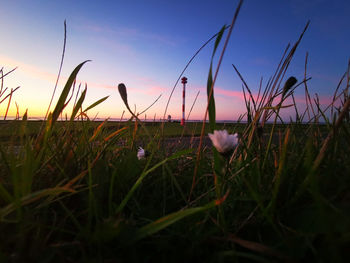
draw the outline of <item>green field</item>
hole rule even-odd
[[[200,160],[196,148],[178,152],[176,140],[168,149],[159,142],[172,138],[199,136],[202,123],[188,123],[185,129],[177,123],[165,123],[162,138],[161,123],[145,123],[135,128],[135,122],[116,123],[112,122],[100,123],[86,120],[71,122],[58,122],[49,130],[50,122],[40,122],[15,120],[1,123],[0,202],[0,230],[4,238],[0,241],[0,258],[5,262],[60,262],[73,261],[77,262],[162,261],[167,262],[196,261],[206,258],[207,262],[228,261],[233,260],[239,262],[262,261],[271,262],[305,260],[332,262],[341,262],[348,258],[349,233],[350,221],[348,192],[350,184],[349,141],[349,124],[343,123],[332,137],[320,163],[314,167],[323,149],[327,135],[334,131],[335,125],[305,124],[292,123],[266,126],[261,138],[250,124],[217,124],[217,129],[227,129],[230,133],[239,132],[241,140],[239,146],[228,163],[210,147],[202,147]],[[140,145],[151,153],[145,159],[137,160],[137,149]],[[267,153],[270,131],[274,138]]]
[[[187,122],[185,126],[181,126],[179,122],[144,122],[143,124],[152,135],[160,134],[163,125],[162,135],[167,138],[170,137],[179,137],[183,136],[188,137],[201,135],[202,122]],[[9,141],[13,136],[14,131],[18,130],[22,124],[20,121],[13,120],[1,121],[0,119],[0,141]],[[243,133],[248,124],[242,123],[229,122],[227,123],[217,123],[217,129],[226,129],[231,133],[236,132],[240,134]],[[38,134],[41,128],[46,125],[46,121],[27,121],[26,128],[27,135],[34,137]],[[107,121],[104,125],[104,130],[112,132],[123,127],[129,127],[136,123],[133,121],[129,122],[125,121],[121,122],[115,121]],[[88,121],[90,131],[94,130],[104,122],[101,121]],[[300,133],[310,129],[310,124],[300,123],[298,129]],[[277,130],[283,132],[288,125],[289,124],[276,124],[275,126]],[[137,124],[139,131],[137,136],[146,137],[146,135],[140,124]],[[265,126],[264,134],[267,135],[269,134],[273,125],[268,123]],[[56,123],[58,127],[65,128],[63,127],[68,123],[64,121],[60,121]],[[81,125],[78,120],[74,124],[74,129],[81,129]],[[211,131],[208,123],[205,124],[205,135]],[[326,124],[319,124],[319,129],[326,131]],[[128,132],[132,132],[131,128]]]
[[[183,135],[186,136],[196,136],[200,135],[202,124],[201,122],[190,122],[186,123],[185,127],[181,126],[179,122],[164,122],[164,129],[163,134],[167,137],[175,137]],[[12,136],[14,130],[18,129],[22,122],[13,120],[15,121],[0,121],[0,140],[6,140]],[[27,121],[27,133],[35,136],[39,132],[41,127],[45,125],[45,121]],[[130,123],[126,121],[121,122],[115,121],[109,121],[104,125],[104,129],[112,131],[126,126],[130,126]],[[230,130],[235,129],[239,131],[243,131],[245,124],[235,123],[219,123],[217,127],[224,128]],[[150,133],[154,134],[158,133],[161,127],[162,123],[160,122],[143,122],[147,129]],[[96,128],[103,123],[100,121],[91,121],[89,125],[92,130]],[[76,129],[82,128],[78,121],[75,121],[74,125]],[[65,126],[65,121],[59,121],[56,126]],[[210,130],[208,125],[206,125],[206,132],[207,134]],[[141,128],[140,133],[141,135],[145,135],[143,130]],[[137,125],[140,127],[140,124]]]

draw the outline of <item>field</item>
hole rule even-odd
[[[246,105],[245,123],[220,124],[216,122],[214,90],[216,75],[212,76],[212,62],[208,78],[208,122],[188,123],[184,128],[178,123],[143,122],[129,109],[126,85],[119,84],[119,93],[133,119],[126,122],[95,122],[88,117],[88,110],[103,102],[104,98],[87,107],[83,106],[86,90],[76,94],[76,102],[71,102],[68,96],[83,62],[73,70],[54,108],[45,121],[28,121],[27,113],[11,121],[5,120],[0,123],[0,262],[350,262],[350,126],[349,67],[335,90],[333,102],[325,108],[316,100],[310,100],[306,78],[298,83],[294,77],[283,78],[299,42],[300,38],[282,59],[271,82],[254,98],[248,86],[244,88]],[[300,111],[294,101],[293,92],[300,84],[305,88],[306,110]],[[230,134],[238,133],[238,142],[231,138],[214,138],[214,146],[207,133],[225,129]],[[284,107],[295,109],[295,117],[282,123],[279,112]],[[62,116],[67,103],[73,103],[73,109],[66,120]],[[12,91],[7,95],[1,91],[1,103],[11,102]],[[216,38],[218,43],[227,27],[223,27]]]
[[[252,124],[218,124],[216,129],[226,129],[231,133],[237,132],[241,139],[238,147],[229,159],[218,154],[207,139],[198,156],[198,144],[202,123],[188,123],[184,128],[177,123],[95,122],[85,119],[74,121],[40,122],[29,121],[25,120],[2,121],[1,126],[0,228],[2,234],[0,254],[4,262],[115,262],[164,261],[168,262],[197,261],[206,258],[207,262],[296,261],[344,262],[348,258],[349,238],[349,185],[349,122],[340,125],[311,123],[266,124],[261,136]],[[146,158],[138,160],[137,151],[140,145],[150,153]],[[187,143],[196,137],[198,142],[195,146]],[[329,134],[333,135],[324,150]],[[205,134],[211,129],[206,123]],[[269,134],[273,137],[269,147]],[[180,143],[187,139],[186,145]],[[323,158],[318,161],[323,151]]]

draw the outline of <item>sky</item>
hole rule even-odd
[[[84,108],[103,97],[109,96],[107,100],[88,112],[89,117],[108,118],[120,118],[126,109],[117,89],[119,82],[127,86],[129,105],[137,112],[141,112],[150,105],[161,95],[160,99],[140,119],[162,118],[172,89],[179,75],[193,54],[224,25],[230,25],[239,0],[173,0],[163,1],[159,0],[101,1],[62,0],[58,1],[21,0],[7,1],[0,0],[1,5],[0,12],[0,65],[5,73],[16,67],[15,71],[4,78],[4,87],[12,88],[21,87],[13,94],[8,116],[15,116],[18,107],[20,117],[28,110],[29,117],[44,117],[54,89],[61,59],[64,39],[64,20],[67,25],[66,49],[61,77],[54,99],[54,105],[69,75],[77,65],[86,60],[92,60],[83,66],[77,78],[78,83],[88,87]],[[245,0],[243,4],[226,50],[215,87],[216,114],[218,120],[236,120],[245,110],[241,81],[233,69],[232,63],[238,68],[253,93],[257,94],[261,77],[264,85],[275,70],[288,43],[294,44],[308,21],[311,21],[286,74],[286,78],[293,76],[303,81],[305,56],[308,51],[308,76],[313,78],[307,83],[312,97],[317,93],[323,106],[329,102],[341,77],[347,69],[350,53],[349,45],[350,41],[349,27],[350,1],[346,0]],[[193,104],[190,120],[202,120],[207,104],[206,87],[211,55],[214,43],[209,43],[198,55],[183,74],[189,79],[186,88],[186,118]],[[167,114],[171,115],[174,120],[182,117],[182,86],[179,82],[171,98]],[[304,108],[304,88],[294,91],[299,107]],[[4,116],[7,105],[7,100],[0,105],[0,116]],[[215,68],[222,47],[221,43],[214,61]],[[290,110],[285,110],[284,117],[296,114]],[[65,111],[68,115],[71,110],[69,105]],[[193,105],[198,91],[199,96]]]

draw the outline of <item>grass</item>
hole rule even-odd
[[[256,262],[348,262],[350,242],[350,164],[349,160],[350,130],[349,67],[335,92],[334,101],[327,109],[322,108],[317,99],[309,99],[306,76],[299,84],[284,77],[291,59],[307,27],[296,44],[285,52],[275,74],[255,98],[248,86],[244,87],[247,123],[221,125],[215,121],[215,89],[210,69],[208,80],[209,123],[188,123],[185,130],[177,123],[148,123],[140,121],[137,115],[129,122],[94,122],[87,117],[89,109],[104,101],[105,97],[85,108],[84,103],[86,90],[77,93],[70,119],[59,121],[63,110],[73,94],[74,81],[83,63],[73,70],[57,103],[45,122],[27,121],[27,114],[15,120],[1,122],[0,143],[0,262],[7,262]],[[239,132],[240,142],[230,156],[222,156],[209,144],[204,143],[204,135],[213,130],[226,128],[230,133]],[[202,142],[195,147],[180,147],[180,143],[166,144],[170,137],[187,137],[198,136]],[[303,85],[308,107],[304,112],[299,111],[294,102],[294,90]],[[279,124],[280,109],[287,106],[295,109],[295,120]],[[146,158],[138,160],[136,153],[140,145],[150,152]],[[120,93],[127,107],[127,88]],[[2,103],[9,102],[10,95]]]

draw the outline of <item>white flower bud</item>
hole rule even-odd
[[[208,135],[217,151],[222,154],[226,154],[230,152],[237,146],[238,142],[238,134],[236,133],[232,135],[233,134],[227,134],[229,133],[225,130],[214,130],[214,134],[209,133]]]

